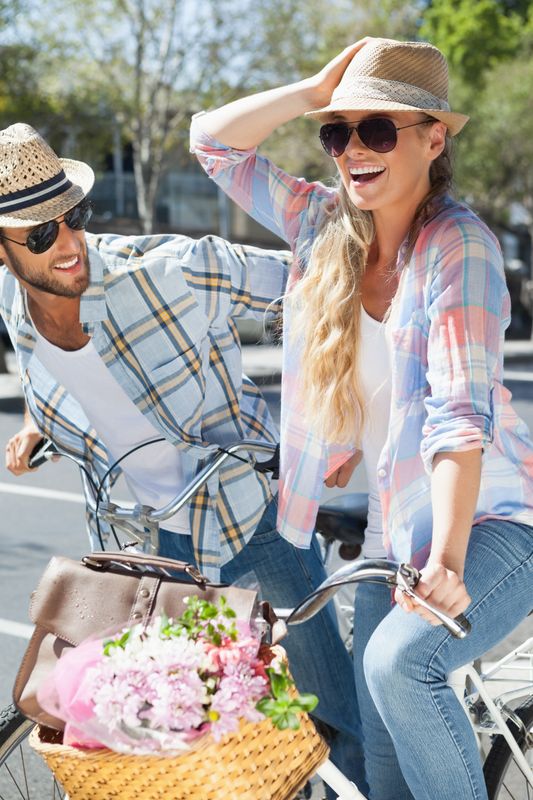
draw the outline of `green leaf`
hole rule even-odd
[[[319,701],[317,696],[309,693],[305,693],[303,694],[299,694],[297,698],[292,703],[299,709],[308,713],[314,710],[318,704]]]

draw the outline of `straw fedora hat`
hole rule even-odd
[[[306,116],[327,121],[333,112],[354,111],[418,111],[423,112],[445,123],[451,136],[457,135],[468,120],[468,116],[450,111],[448,100],[448,70],[445,57],[435,46],[424,42],[404,42],[382,38],[370,40],[358,51],[346,69],[339,84],[334,91],[328,106],[311,112],[307,112]]]
[[[0,227],[33,227],[62,215],[82,200],[94,184],[94,171],[85,163],[58,157],[37,131],[27,124],[18,123],[0,131]]]

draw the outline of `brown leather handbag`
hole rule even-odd
[[[31,600],[30,616],[35,628],[18,672],[13,692],[13,700],[23,714],[42,725],[62,730],[64,723],[44,711],[37,702],[37,689],[50,673],[64,649],[76,646],[89,637],[126,625],[147,622],[152,615],[163,611],[170,617],[179,616],[184,610],[184,598],[194,593],[213,603],[223,594],[239,618],[248,620],[260,614],[272,623],[274,619],[268,604],[258,604],[257,591],[210,583],[194,566],[166,558],[123,552],[102,552],[86,556],[79,562],[61,557],[51,559]]]

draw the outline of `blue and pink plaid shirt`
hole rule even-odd
[[[510,305],[500,249],[496,238],[469,208],[445,196],[423,228],[409,262],[403,268],[390,322],[393,342],[392,393],[389,433],[377,466],[386,546],[389,557],[423,566],[429,554],[432,532],[430,477],[433,459],[438,452],[483,448],[482,480],[474,522],[494,517],[533,525],[533,446],[527,427],[510,406],[510,393],[503,385],[503,337],[510,320]],[[337,190],[290,176],[253,150],[240,151],[224,146],[201,130],[201,114],[192,121],[191,148],[210,177],[253,218],[288,242],[295,256],[289,280],[289,290],[307,265],[313,240],[327,207],[337,202]],[[298,546],[308,548],[325,477],[345,460],[354,448],[328,445],[306,428],[296,390],[300,349],[292,336],[285,336],[284,349],[281,427],[281,471],[278,527],[283,536]],[[284,330],[290,329],[290,317],[285,309]]]

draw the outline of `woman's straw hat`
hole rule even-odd
[[[445,123],[451,136],[457,135],[468,120],[468,116],[450,111],[448,100],[448,71],[445,57],[435,46],[424,42],[403,42],[386,39],[372,39],[358,51],[349,64],[339,84],[334,91],[328,106],[305,114],[321,120],[330,121],[332,113],[350,111],[416,111],[423,112]]]
[[[94,171],[85,163],[67,159],[59,159],[42,137],[30,125],[18,123],[0,131],[0,227],[33,227],[62,215],[82,200],[94,184]]]

